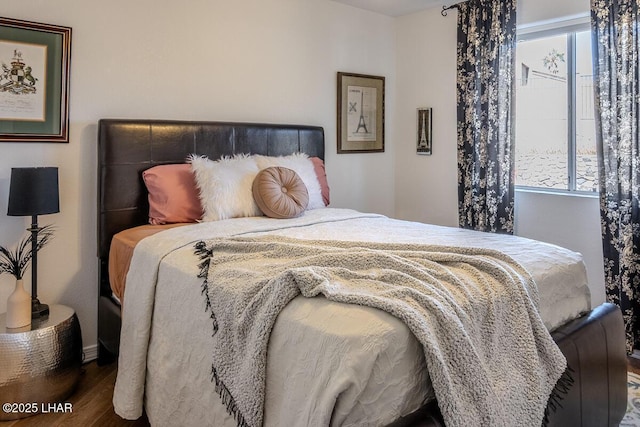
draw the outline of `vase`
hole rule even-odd
[[[7,301],[6,326],[9,329],[25,327],[31,325],[31,297],[29,293],[25,291],[22,279],[17,279],[15,289],[10,295]]]

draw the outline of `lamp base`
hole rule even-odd
[[[47,317],[49,314],[49,307],[47,304],[39,303],[41,302],[37,299],[32,299],[32,306],[31,317],[32,319],[36,319],[44,317]]]

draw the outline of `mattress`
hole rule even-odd
[[[353,211],[327,208],[306,212],[303,217],[290,220],[275,220],[267,218],[245,218],[198,224],[165,231],[144,239],[136,246],[126,285],[119,369],[114,398],[115,411],[126,419],[141,415],[143,398],[152,425],[199,425],[232,426],[237,423],[226,412],[215,391],[210,376],[211,359],[207,348],[211,335],[211,324],[201,293],[197,258],[193,253],[193,243],[205,237],[236,235],[257,236],[270,233],[296,238],[322,240],[386,241],[498,248],[512,257],[531,273],[538,287],[540,297],[539,312],[549,331],[591,308],[585,268],[580,254],[552,245],[518,237],[489,234],[391,219],[380,215],[362,214]],[[294,425],[384,425],[417,409],[433,397],[421,349],[404,324],[386,313],[370,308],[335,303],[319,298],[296,297],[280,315],[272,332],[268,352],[264,426]],[[147,262],[156,263],[156,268],[145,267]]]

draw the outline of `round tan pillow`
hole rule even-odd
[[[292,218],[301,215],[307,207],[309,201],[309,197],[307,189],[303,181],[295,171],[284,167],[269,167],[260,171],[256,176],[253,182],[252,188],[254,200],[262,212],[267,216],[273,218]]]

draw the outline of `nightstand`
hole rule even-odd
[[[80,375],[82,360],[82,342],[81,331],[78,319],[73,309],[62,305],[50,305],[50,316],[40,319],[33,319],[30,327],[6,330],[6,313],[0,314],[0,404],[4,405],[0,413],[0,421],[26,417],[44,411],[52,404],[65,404],[64,400],[74,391]]]

